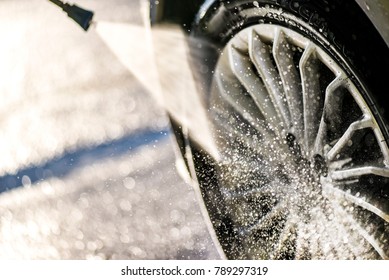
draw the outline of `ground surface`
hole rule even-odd
[[[0,35],[2,42],[0,49],[0,91],[2,96],[0,110],[0,258],[17,259],[216,259],[218,255],[206,229],[192,188],[182,181],[175,170],[174,147],[166,116],[142,86],[123,66],[105,45],[96,32],[84,33],[48,2],[40,0],[13,0],[0,2]],[[97,20],[141,24],[138,1],[129,0],[101,1],[85,1],[76,2],[96,11]]]

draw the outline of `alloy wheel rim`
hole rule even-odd
[[[325,50],[306,37],[290,29],[273,24],[261,24],[241,30],[224,48],[215,69],[210,104],[216,141],[220,148],[222,159],[219,163],[219,177],[226,213],[232,221],[235,237],[229,255],[235,258],[330,258],[334,259],[363,258],[389,258],[389,207],[388,203],[389,169],[389,150],[381,129],[365,97],[366,93],[360,91],[335,59],[328,55]]]

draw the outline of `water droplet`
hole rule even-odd
[[[130,202],[128,200],[122,199],[119,204],[120,209],[127,212],[132,210],[132,206]]]
[[[130,242],[130,238],[128,234],[123,234],[121,235],[120,236],[120,240],[122,243],[126,243],[126,244]]]
[[[85,249],[85,244],[81,241],[79,240],[75,242],[75,248],[79,250],[80,250],[80,251]]]
[[[22,177],[22,183],[23,187],[29,188],[30,186],[31,188],[31,178],[30,180],[29,176],[25,175]]]
[[[96,250],[98,246],[97,246],[96,242],[88,241],[87,244],[87,249],[90,251],[94,251]]]
[[[174,227],[174,229],[173,227],[170,231],[170,234],[173,239],[179,239],[180,235],[180,230]]]
[[[135,180],[131,177],[127,177],[123,180],[123,184],[126,189],[130,190],[134,188],[135,186]]]

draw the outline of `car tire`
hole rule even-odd
[[[192,157],[203,200],[220,245],[228,259],[389,259],[389,165],[388,132],[385,99],[386,87],[385,72],[389,65],[388,48],[357,5],[351,1],[320,0],[242,1],[214,1],[210,6],[203,6],[192,29],[190,43],[195,69],[206,69],[210,71],[195,71],[206,101],[209,121],[212,125],[214,139],[220,155],[218,159],[212,158],[199,146],[191,141]]]

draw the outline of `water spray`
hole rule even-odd
[[[93,12],[82,8],[76,5],[71,5],[62,1],[58,0],[48,0],[53,3],[59,7],[65,12],[66,12],[68,16],[72,19],[86,31],[88,30],[92,22],[92,21],[94,14]]]

